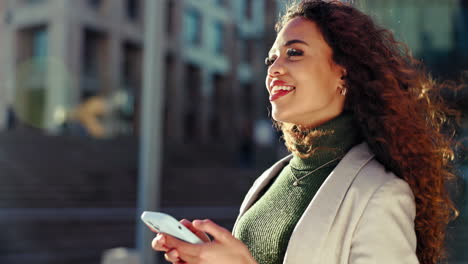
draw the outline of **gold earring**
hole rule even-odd
[[[347,92],[347,88],[342,86],[341,86],[338,88],[341,95],[344,96],[345,96]]]

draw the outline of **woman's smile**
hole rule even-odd
[[[292,90],[280,89],[276,91],[271,95],[270,95],[269,99],[271,102],[277,100],[277,99],[286,95],[290,93],[295,89],[293,88]]]
[[[270,84],[269,91],[270,95],[269,99],[270,101],[274,101],[281,97],[282,97],[290,93],[295,90],[295,86],[290,85],[284,81],[280,80],[273,80]]]

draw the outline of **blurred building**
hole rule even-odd
[[[360,0],[357,2],[363,11],[375,18],[378,23],[393,31],[398,40],[408,45],[413,55],[422,60],[435,77],[443,79],[457,79],[460,74],[460,70],[468,68],[468,55],[466,50],[468,35],[468,30],[466,18],[466,13],[467,7],[466,0],[448,0],[440,1],[436,0],[422,1],[417,0],[413,1],[391,0],[374,1],[366,0]]]
[[[396,35],[398,39],[409,45],[414,55],[419,56],[431,46],[432,49],[445,50],[451,49],[454,45],[454,37],[455,24],[454,15],[459,11],[459,0],[453,0],[437,1],[439,0],[419,1],[386,0],[380,1],[361,0],[359,3],[364,11],[374,17],[380,23],[391,29]]]
[[[34,125],[44,128],[51,132],[60,132],[65,114],[91,96],[109,94],[114,91],[126,91],[131,98],[135,98],[137,110],[142,78],[142,37],[143,31],[142,0],[84,0],[74,1],[52,0],[2,0],[3,21],[0,26],[3,47],[0,53],[2,78],[7,81],[0,87],[3,94],[3,107],[14,106],[19,115]],[[267,98],[263,82],[264,73],[263,58],[267,52],[264,39],[266,30],[265,23],[271,23],[275,1],[241,1],[211,0],[199,1],[191,0],[179,1],[167,0],[168,17],[166,34],[160,37],[165,44],[167,79],[166,121],[170,139],[177,142],[199,140],[206,142],[227,137],[235,141],[236,135],[242,134],[246,127],[253,127],[254,120],[265,117]],[[132,111],[132,122],[136,122],[138,111]],[[268,25],[268,33],[272,32]]]
[[[0,225],[9,230],[0,240],[0,263],[97,263],[103,250],[118,246],[133,247],[135,218],[139,115],[141,98],[144,24],[142,0],[4,0],[0,4],[0,151],[9,154],[0,158],[2,190]],[[162,207],[177,217],[209,217],[228,227],[232,224],[242,197],[260,172],[276,158],[275,148],[280,142],[272,139],[273,129],[268,126],[268,98],[264,82],[266,68],[263,61],[275,37],[273,25],[279,11],[277,0],[165,0],[168,15],[164,33],[160,36],[165,56],[165,121]],[[78,129],[68,117],[82,107],[96,115],[95,119],[103,123],[106,141],[87,140],[94,135],[82,124]],[[28,126],[41,129],[27,132],[12,130],[12,116]],[[110,117],[105,118],[98,100],[117,105]],[[69,137],[82,134],[88,137]]]
[[[233,139],[230,143],[235,142],[235,136],[241,131],[242,121],[252,122],[258,114],[260,108],[265,102],[261,78],[264,68],[259,64],[261,56],[265,54],[261,45],[264,30],[262,1],[168,1],[168,9],[172,16],[168,23],[166,68],[168,69],[167,80],[167,97],[169,101],[166,106],[167,127],[171,140],[182,141]],[[261,6],[252,6],[257,3]]]
[[[17,115],[25,121],[53,133],[60,133],[67,114],[85,99],[95,95],[107,95],[114,91],[125,91],[130,95],[137,93],[141,85],[142,27],[142,0],[121,0],[117,1],[97,0],[66,1],[60,0],[4,0],[2,4],[2,21],[0,25],[2,42],[1,59],[2,84],[1,90],[4,95],[3,107],[14,107]]]
[[[2,0],[3,17],[0,30],[2,44],[0,71],[4,81],[1,86],[3,127],[7,126],[7,110],[13,109],[18,118],[35,127],[40,127],[53,134],[76,132],[75,120],[69,121],[74,109],[80,108],[87,99],[97,96],[106,102],[106,113],[95,111],[94,115],[111,116],[103,119],[103,128],[97,128],[105,131],[103,138],[124,134],[137,134],[142,76],[143,0],[81,0],[75,1],[53,0]],[[273,23],[279,12],[277,1],[179,0],[167,0],[167,18],[166,32],[159,37],[164,44],[166,75],[165,125],[167,141],[173,144],[184,144],[192,142],[211,144],[222,143],[232,149],[253,140],[254,131],[260,119],[267,119],[268,96],[264,84],[265,67],[262,61],[274,39]],[[94,131],[85,126],[93,122],[80,122],[85,130]]]

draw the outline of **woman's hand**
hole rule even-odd
[[[158,233],[158,234],[154,240],[153,238],[152,245],[153,249],[157,251],[161,251],[166,252],[170,251],[171,249],[166,246],[165,243],[165,237],[170,236],[162,233]],[[204,242],[210,242],[210,239],[206,233],[199,230],[194,227],[191,222],[185,219],[183,219],[179,222],[182,224],[186,227],[196,235]],[[167,257],[168,256],[165,256],[167,261],[169,261]]]
[[[240,241],[232,236],[230,232],[209,220],[196,220],[191,224],[184,221],[183,224],[189,228],[206,243],[200,244],[193,244],[187,243],[166,234],[159,234],[153,241],[153,249],[160,251],[166,251],[165,258],[170,262],[179,264],[180,263],[197,264],[201,263],[205,264],[216,263],[227,263],[252,264],[256,263],[245,245]],[[213,236],[214,241],[208,242],[205,232]],[[200,237],[201,234],[205,234],[205,237]]]

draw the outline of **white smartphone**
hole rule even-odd
[[[167,214],[159,212],[144,211],[141,216],[141,218],[146,225],[154,232],[164,233],[189,243],[196,244],[200,244],[204,242],[192,232],[173,217]]]

